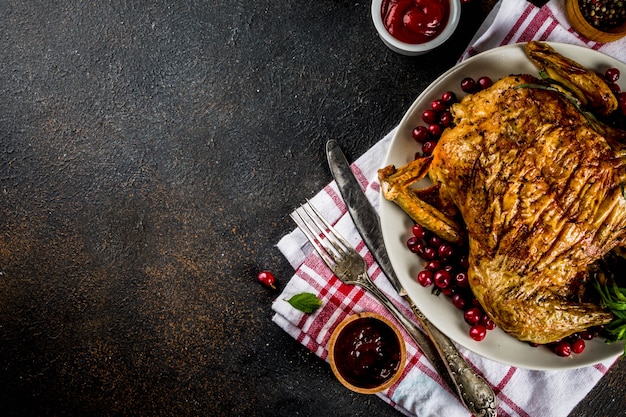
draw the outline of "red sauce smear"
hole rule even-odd
[[[427,42],[439,35],[446,25],[449,15],[449,0],[383,0],[382,5],[382,13],[383,23],[388,32],[395,38],[403,42],[411,44],[419,44]]]

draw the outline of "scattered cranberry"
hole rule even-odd
[[[415,141],[419,143],[423,143],[427,141],[429,137],[429,132],[427,128],[423,126],[417,126],[412,132],[412,136]]]
[[[267,271],[262,271],[257,275],[257,280],[263,285],[267,287],[272,289],[276,289],[275,282],[276,284],[276,279],[275,277],[271,272]]]
[[[417,278],[418,283],[424,287],[428,287],[432,285],[433,283],[433,275],[431,271],[427,270],[423,270],[418,273]]]
[[[444,111],[441,115],[439,121],[439,122],[442,126],[443,127],[447,127],[451,125],[453,120],[452,114],[448,111]]]
[[[406,246],[411,250],[419,243],[419,239],[417,237],[414,236],[407,239]]]
[[[441,264],[439,260],[432,260],[425,265],[425,269],[435,272],[441,269]]]
[[[443,270],[440,270],[434,273],[434,277],[435,285],[439,288],[444,289],[449,287],[451,283],[451,279],[450,275],[447,271]]]
[[[590,331],[587,330],[580,333],[580,335],[581,339],[586,340],[591,340],[593,339],[595,335]]]
[[[478,87],[482,90],[486,89],[492,86],[493,84],[492,79],[486,76],[481,76],[477,81]]]
[[[423,239],[428,235],[428,231],[426,228],[419,224],[414,224],[412,227],[412,232],[413,236],[419,239]]]
[[[449,297],[452,297],[455,293],[456,295],[456,289],[454,286],[450,285],[448,286],[440,289],[441,293]]]
[[[609,83],[608,85],[611,91],[617,96],[621,91],[621,87],[616,83]]]
[[[442,126],[437,123],[433,123],[428,126],[428,130],[433,137],[438,138],[440,137],[443,131],[443,130]]]
[[[605,80],[610,83],[615,83],[619,80],[620,76],[620,72],[618,68],[608,68],[605,73]]]
[[[439,246],[438,250],[438,254],[441,259],[445,260],[451,258],[454,254],[454,248],[451,244],[445,243],[443,243]]]
[[[437,251],[433,248],[429,246],[426,246],[423,251],[422,257],[427,260],[434,260],[437,256]]]
[[[461,82],[461,88],[464,92],[468,93],[472,93],[476,91],[477,87],[477,83],[474,79],[470,77],[465,77]]]
[[[480,320],[479,323],[479,324],[483,325],[487,330],[491,330],[495,329],[496,326],[492,319],[490,318],[485,313]]]
[[[450,105],[456,102],[456,95],[454,92],[450,91],[447,91],[442,94],[442,98],[441,98],[445,104]]]
[[[431,104],[431,109],[436,112],[441,112],[445,110],[446,108],[446,103],[441,99],[435,99]]]
[[[468,324],[473,325],[478,324],[482,316],[481,308],[477,307],[471,307],[464,312],[464,319]]]
[[[437,112],[431,109],[427,109],[429,110],[424,110],[422,114],[422,119],[425,123],[429,124],[436,123],[438,119],[438,115]]]
[[[442,244],[442,239],[435,235],[432,235],[429,240],[429,244],[435,247],[437,247]]]
[[[429,140],[422,144],[422,151],[424,154],[425,155],[431,155],[434,150],[436,146],[437,142],[433,140]]]
[[[469,286],[469,283],[467,273],[462,271],[462,272],[457,273],[455,277],[455,280],[458,286],[462,288],[465,288]]]
[[[452,296],[452,302],[454,306],[461,310],[464,310],[467,305],[467,301],[461,294],[457,293]]]
[[[571,348],[573,353],[578,354],[582,353],[584,351],[585,347],[585,342],[582,338],[578,338],[572,343]]]
[[[555,345],[554,350],[557,355],[563,357],[568,357],[570,356],[572,352],[572,348],[569,342],[565,341],[560,341]]]
[[[487,329],[482,325],[480,324],[476,324],[470,327],[469,334],[472,339],[476,341],[482,341],[486,336]]]

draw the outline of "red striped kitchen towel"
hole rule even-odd
[[[348,315],[363,311],[374,311],[389,316],[380,304],[358,287],[345,285],[337,280],[297,229],[279,240],[277,246],[295,269],[295,274],[272,304],[275,313],[273,321],[303,345],[322,359],[327,360],[327,347],[330,335],[338,323]],[[493,387],[498,397],[498,416],[538,416],[565,417],[582,400],[608,370],[614,360],[579,369],[559,371],[535,371],[512,367],[489,360],[460,347],[459,349],[470,365],[477,369]],[[564,17],[563,0],[552,0],[545,7],[537,8],[523,0],[501,0],[470,45],[462,59],[497,46],[534,39],[587,45],[626,62],[626,40],[603,45],[587,42],[571,30]],[[469,417],[469,413],[455,397],[412,341],[407,338],[408,363],[400,381],[385,391],[377,395],[405,415],[424,417],[434,416]],[[319,209],[366,259],[370,274],[379,287],[405,309],[407,314],[411,314],[403,300],[399,298],[379,269],[355,228],[333,181],[310,200]],[[378,209],[380,188],[377,178],[377,170],[381,167],[394,132],[392,131],[357,160],[352,167],[373,205]],[[312,292],[324,301],[322,307],[313,314],[304,314],[290,306],[285,300],[300,292]]]

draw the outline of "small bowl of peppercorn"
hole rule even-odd
[[[592,41],[603,43],[611,42],[620,39],[626,35],[626,9],[624,6],[624,0],[566,0],[565,3],[567,17],[573,29],[586,38]]]
[[[379,36],[385,45],[395,52],[409,56],[421,55],[431,51],[445,43],[455,31],[459,23],[461,11],[461,0],[372,0],[371,7],[372,20]]]
[[[365,394],[372,394],[385,390],[398,381],[402,374],[406,360],[406,347],[401,333],[388,319],[374,312],[364,312],[348,316],[336,327],[331,336],[328,349],[328,359],[334,374],[343,385],[354,392]]]

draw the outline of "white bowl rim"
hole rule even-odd
[[[445,27],[440,34],[433,39],[427,42],[419,44],[411,44],[400,41],[391,35],[383,25],[381,10],[382,0],[372,0],[371,7],[372,19],[375,27],[382,39],[394,49],[400,51],[404,51],[408,53],[423,53],[435,49],[449,39],[456,29],[460,20],[461,8],[460,0],[449,0],[450,8],[448,20]]]

